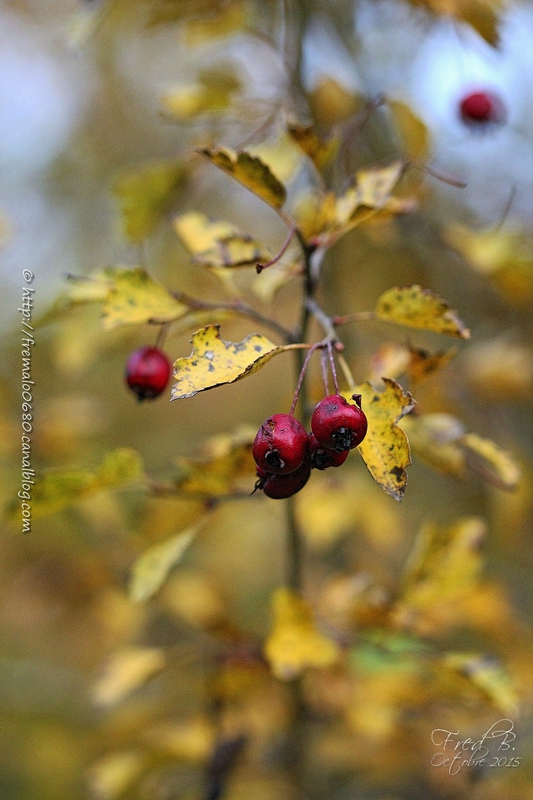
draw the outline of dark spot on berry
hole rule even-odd
[[[285,467],[285,463],[279,454],[278,450],[269,450],[265,455],[265,460],[269,467],[276,470],[282,469]]]
[[[346,450],[350,450],[352,446],[354,436],[352,431],[345,427],[341,427],[334,431],[331,435],[334,442],[335,448],[334,448],[338,453]]]

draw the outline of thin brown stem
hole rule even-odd
[[[337,353],[337,358],[342,371],[346,381],[351,392],[356,388],[356,383],[352,373],[344,357],[341,353]]]
[[[333,354],[332,343],[328,339],[327,345],[327,349],[331,370],[333,378],[334,387],[337,395],[339,394],[339,388],[336,369]]]
[[[310,359],[314,351],[325,346],[323,342],[320,342],[310,346],[309,350],[303,362],[299,375],[293,399],[290,410],[290,415],[293,415],[299,398],[306,372]]]
[[[170,328],[170,322],[165,324],[161,325],[156,338],[155,347],[159,349],[163,348],[166,339]]]
[[[286,328],[276,321],[256,310],[241,300],[225,302],[215,302],[200,300],[189,296],[180,292],[172,292],[173,296],[179,301],[193,310],[199,310],[228,311],[245,316],[273,330],[281,336],[287,343],[294,342],[294,337],[291,331]],[[161,324],[156,321],[151,320],[156,324]]]
[[[362,312],[356,312],[352,314],[340,316],[336,316],[331,319],[332,325],[337,326],[350,323],[377,319],[377,314],[373,311],[364,311]]]
[[[321,366],[322,376],[325,394],[326,396],[329,395],[329,382],[327,369],[328,363],[328,358],[326,352],[323,350],[321,354]]]
[[[266,263],[262,264],[258,262],[256,265],[256,270],[259,275],[263,270],[276,264],[283,256],[287,250],[295,234],[296,228],[296,223],[293,221],[291,224],[288,236],[287,236],[286,240],[280,250],[275,257]]]

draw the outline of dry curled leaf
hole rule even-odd
[[[246,152],[237,153],[227,148],[205,148],[197,151],[242,184],[272,207],[279,210],[284,204],[286,197],[286,189],[270,169],[260,158],[253,156]]]
[[[307,602],[296,593],[286,588],[280,588],[274,594],[272,599],[274,616],[274,624],[265,644],[265,654],[275,676],[284,680],[289,680],[298,676],[306,669],[312,667],[325,667],[337,662],[340,653],[337,644],[322,634],[315,625],[311,608]]]
[[[429,290],[424,290],[417,284],[409,286],[399,287],[393,287],[382,294],[378,299],[375,312],[379,318],[405,326],[453,336],[465,339],[470,339],[470,332],[451,308],[447,302]]]
[[[384,378],[385,389],[381,392],[368,382],[358,387],[356,391],[362,395],[362,407],[368,419],[368,433],[357,449],[375,481],[390,495],[397,500],[402,500],[407,481],[406,467],[411,463],[409,443],[405,434],[396,424],[402,417],[413,409],[415,402],[409,393],[405,392],[397,382],[389,378]]]
[[[174,365],[174,375],[176,382],[171,391],[172,400],[192,397],[199,392],[225,384],[233,383],[257,371],[274,356],[284,351],[287,347],[275,345],[261,334],[251,334],[238,343],[227,342],[220,336],[220,325],[210,325],[194,333],[191,342],[194,348],[190,357],[177,359]]]

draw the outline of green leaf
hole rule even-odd
[[[286,190],[284,186],[261,159],[246,152],[237,153],[227,148],[206,148],[197,151],[217,166],[238,181],[268,204],[277,210],[281,209],[286,199]]]
[[[193,350],[190,357],[178,359],[174,364],[174,375],[176,382],[171,391],[172,400],[192,397],[199,392],[225,384],[233,383],[257,371],[273,357],[291,347],[275,345],[261,334],[251,334],[238,343],[226,342],[220,335],[220,325],[210,325],[194,333],[192,340]]]
[[[133,565],[129,589],[129,593],[132,600],[141,603],[145,602],[158,592],[174,567],[178,565],[199,530],[199,526],[193,526],[163,542],[148,549]]]

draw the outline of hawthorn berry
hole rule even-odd
[[[329,395],[319,402],[314,409],[311,420],[311,429],[318,442],[322,447],[340,452],[347,451],[359,445],[363,440],[367,431],[367,418],[360,406],[360,395],[352,395],[357,405],[350,404],[340,395]]]
[[[282,499],[290,497],[300,491],[306,485],[311,473],[311,468],[309,462],[305,461],[296,470],[289,474],[275,474],[267,472],[258,467],[257,472],[258,480],[256,484],[256,489],[262,490],[267,497],[274,499]]]
[[[171,372],[171,364],[168,358],[159,348],[151,346],[144,346],[132,352],[127,360],[125,376],[127,385],[137,396],[139,400],[154,399],[163,393],[168,383]]]
[[[507,115],[504,103],[498,95],[489,91],[476,91],[467,95],[460,101],[459,108],[459,113],[462,121],[467,125],[481,128],[491,124],[503,124],[506,120]]]
[[[350,450],[338,451],[323,447],[318,441],[313,433],[309,438],[309,454],[311,467],[321,470],[331,467],[337,467],[343,464],[346,460]]]
[[[269,473],[284,475],[292,473],[303,464],[307,457],[308,435],[301,423],[293,416],[289,414],[276,414],[267,419],[261,426],[255,438],[252,448],[252,453],[257,466]]]

